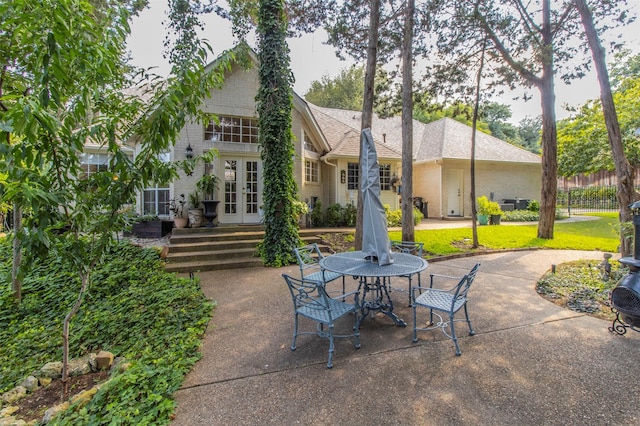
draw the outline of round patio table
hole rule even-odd
[[[353,251],[340,253],[325,257],[318,262],[322,268],[334,272],[359,278],[359,290],[363,292],[360,306],[362,315],[359,319],[358,324],[372,311],[379,311],[391,318],[399,326],[406,327],[406,322],[393,313],[393,303],[389,295],[387,278],[397,276],[408,276],[419,273],[428,267],[428,262],[422,258],[408,253],[392,253],[393,264],[381,265],[366,258],[362,251]]]

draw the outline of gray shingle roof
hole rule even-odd
[[[359,156],[360,136],[360,120],[353,126],[351,122],[345,123],[340,120],[336,120],[331,114],[328,114],[324,111],[345,111],[343,110],[334,110],[318,107],[312,104],[308,103],[309,107],[326,138],[331,147],[330,156]],[[393,146],[384,143],[382,137],[379,138],[374,136],[378,158],[385,159],[401,159],[401,151]]]
[[[413,144],[413,153],[414,161],[426,161],[440,159],[469,159],[471,154],[471,142],[472,128],[464,124],[449,118],[444,118],[428,124],[413,120],[414,139]],[[340,145],[349,130],[354,131],[357,137],[361,124],[361,112],[319,107],[309,103],[310,109],[316,118],[332,149],[331,153],[338,155],[358,155],[358,137],[354,146],[349,143],[349,148]],[[522,163],[540,163],[542,159],[537,155],[477,130],[476,135],[476,159],[483,161],[511,162]],[[375,113],[372,120],[372,133],[377,143],[385,149],[389,149],[393,152],[402,153],[402,136],[401,117],[394,117],[382,119]]]

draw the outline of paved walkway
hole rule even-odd
[[[460,332],[462,356],[456,358],[452,343],[438,331],[422,333],[418,344],[411,343],[411,328],[398,328],[385,317],[368,318],[361,329],[362,348],[356,351],[350,338],[337,340],[333,370],[325,369],[328,341],[307,335],[299,338],[297,351],[291,352],[292,315],[289,295],[281,273],[300,274],[297,266],[202,273],[202,283],[206,296],[218,302],[202,348],[203,356],[176,394],[177,406],[174,425],[350,425],[354,424],[427,425],[640,425],[638,369],[640,365],[640,333],[630,331],[623,337],[608,333],[609,322],[560,308],[535,294],[535,281],[555,263],[584,258],[602,259],[602,253],[571,251],[522,251],[493,254],[431,263],[423,278],[430,272],[453,275],[465,274],[478,261],[483,264],[470,293],[470,315],[477,334],[472,337]],[[403,292],[392,292],[399,316],[411,323],[411,312]],[[398,280],[396,285],[406,287],[406,281]]]

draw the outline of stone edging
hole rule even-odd
[[[14,418],[13,414],[18,410],[17,406],[11,405],[27,395],[42,387],[49,385],[53,381],[62,377],[63,362],[56,361],[48,363],[22,381],[18,386],[0,395],[0,426],[24,426],[38,424],[37,420],[28,423],[23,420]],[[91,353],[83,357],[75,359],[69,361],[68,370],[69,377],[79,376],[85,374],[106,370],[126,370],[128,365],[122,357],[115,358],[111,352],[101,351],[97,353]],[[39,423],[46,424],[58,413],[67,409],[71,404],[78,403],[85,405],[91,400],[102,384],[99,384],[91,388],[69,398],[69,400],[48,409]]]

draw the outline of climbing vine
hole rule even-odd
[[[300,245],[297,223],[293,213],[293,203],[296,198],[297,186],[293,174],[293,160],[294,150],[291,131],[292,91],[292,75],[290,69],[289,50],[286,41],[287,22],[284,10],[284,0],[260,0],[258,17],[259,53],[260,67],[259,71],[260,87],[257,97],[258,119],[262,160],[264,169],[264,185],[263,196],[265,215],[265,236],[259,248],[260,255],[265,265],[280,267],[294,262],[292,248]]]

